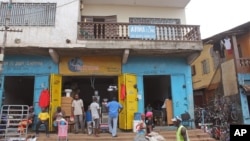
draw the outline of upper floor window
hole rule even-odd
[[[130,17],[129,19],[129,23],[144,24],[180,24],[180,19],[176,19],[162,18],[146,18],[134,17]]]
[[[209,60],[207,59],[205,60],[204,60],[200,63],[202,63],[202,68],[203,74],[208,74],[210,71],[209,64]]]
[[[3,3],[0,3],[0,26],[5,24],[6,17],[9,9],[10,10],[11,10],[10,18],[10,22],[9,25],[12,26],[54,26],[55,24],[56,7],[56,3],[12,3],[9,7],[9,4],[5,2],[1,2]]]
[[[196,74],[195,65],[192,65],[191,68],[192,76],[195,76]]]

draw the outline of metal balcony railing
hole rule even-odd
[[[80,22],[78,23],[79,29],[78,36],[78,40],[140,40],[161,41],[188,41],[190,42],[201,41],[200,33],[200,29],[199,26],[193,25],[181,25],[159,24],[140,24],[118,23],[109,23],[87,22]]]

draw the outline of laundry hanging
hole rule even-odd
[[[126,88],[125,84],[121,84],[121,88],[120,95],[121,100],[125,100],[126,96]]]
[[[39,107],[42,108],[47,108],[49,106],[50,102],[50,95],[48,90],[46,89],[47,90],[42,90],[40,94],[39,101]]]

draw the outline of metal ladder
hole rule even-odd
[[[1,107],[0,118],[0,141],[16,141],[16,140],[20,141],[24,141],[27,135],[28,124],[26,127],[23,132],[23,133],[18,132],[18,127],[19,123],[23,120],[28,120],[29,110],[29,106],[27,105],[4,105]]]

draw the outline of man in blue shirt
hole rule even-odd
[[[114,96],[112,101],[108,102],[107,106],[108,110],[108,117],[109,115],[108,120],[109,131],[112,135],[112,137],[117,137],[117,122],[118,118],[119,110],[123,110],[121,109],[123,108],[121,104],[117,102],[115,97]]]

